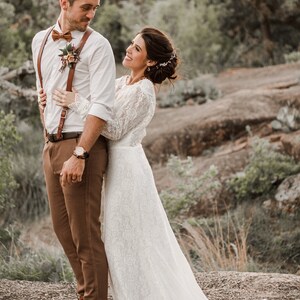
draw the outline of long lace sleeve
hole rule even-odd
[[[79,114],[81,118],[85,121],[86,118],[88,113],[91,106],[91,102],[78,94],[76,94],[75,101],[68,106],[69,108]]]
[[[155,108],[155,95],[153,85],[149,85],[145,86],[141,85],[131,89],[133,90],[129,93],[123,92],[121,88],[118,92],[121,93],[117,97],[121,97],[118,101],[120,104],[114,112],[112,121],[109,121],[104,129],[101,134],[107,138],[111,140],[119,140],[127,133],[138,125],[143,122],[150,122],[154,114]],[[124,97],[122,100],[122,95]]]

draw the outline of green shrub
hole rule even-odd
[[[168,190],[163,190],[160,195],[165,209],[170,219],[178,218],[185,214],[205,196],[212,191],[216,190],[220,187],[220,183],[217,177],[217,169],[213,166],[201,176],[197,177],[193,171],[194,166],[191,157],[181,161],[178,157],[172,155],[168,161],[167,166],[174,174],[178,179],[176,187]]]
[[[10,207],[13,206],[13,202],[9,198],[10,192],[17,187],[16,182],[13,176],[12,170],[12,166],[13,156],[16,152],[15,147],[16,144],[19,139],[16,128],[14,124],[15,118],[13,114],[4,115],[4,112],[0,112],[0,212],[2,213],[6,207]]]
[[[164,93],[158,94],[158,105],[163,108],[168,107],[174,107],[181,106],[185,105],[187,100],[192,100],[196,104],[201,104],[209,100],[215,100],[220,96],[221,92],[217,89],[210,76],[203,75],[189,80],[179,80],[174,84],[174,88],[168,94]]]
[[[252,145],[252,151],[249,163],[244,170],[245,171],[236,174],[228,181],[228,185],[234,194],[235,198],[239,201],[250,199],[263,195],[266,195],[273,191],[278,184],[288,176],[299,173],[300,169],[300,165],[296,163],[292,157],[280,153],[266,140],[255,138]]]
[[[51,282],[66,281],[71,282],[73,279],[73,274],[69,265],[66,259],[63,255],[55,255],[42,251],[38,252],[34,252],[30,250],[26,250],[25,252],[20,255],[9,256],[5,257],[0,257],[0,278],[15,280],[42,281],[47,282]]]
[[[298,51],[294,51],[287,54],[284,54],[284,59],[286,63],[292,63],[299,62],[300,60],[300,52]]]
[[[33,220],[40,216],[41,216],[48,212],[48,204],[41,159],[43,142],[42,133],[31,125],[29,125],[24,122],[20,122],[18,126],[18,133],[21,138],[14,147],[19,150],[10,153],[11,159],[9,167],[11,179],[13,183],[14,188],[7,188],[6,193],[6,198],[7,200],[2,207],[2,214],[1,221],[4,225],[12,223],[15,220]]]
[[[101,8],[99,12],[99,15],[96,20],[93,24],[93,28],[98,31],[103,35],[109,40],[114,51],[115,58],[117,62],[121,61],[128,45],[123,42],[121,33],[122,27],[122,15],[119,8],[114,4],[105,3]]]
[[[219,25],[220,5],[207,0],[181,1],[183,0],[168,0],[164,1],[155,1],[148,15],[147,22],[165,31],[172,37],[176,46],[180,49],[179,53],[182,58],[182,71],[187,78],[191,78],[197,74],[199,70],[203,73],[216,71],[220,63],[220,59],[223,51],[224,37],[221,33]]]
[[[262,271],[274,272],[293,273],[297,273],[300,263],[300,214],[290,215],[281,213],[274,216],[260,208],[256,207],[253,216],[247,239],[248,241],[249,253],[261,266]]]
[[[34,251],[25,246],[19,239],[21,232],[18,224],[16,223],[0,229],[0,278],[15,280],[44,281],[48,282],[69,281],[73,280],[72,272],[68,262],[63,254],[59,252],[55,253],[46,250]]]

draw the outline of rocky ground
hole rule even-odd
[[[210,272],[208,273],[201,273],[197,274],[197,279],[204,292],[209,300],[296,300],[300,300],[300,277],[295,275],[274,274],[254,273],[224,272]],[[75,300],[74,284],[58,284],[38,282],[12,281],[6,280],[0,280],[0,300]],[[108,299],[112,299],[110,296]]]

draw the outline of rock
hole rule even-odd
[[[260,68],[241,68],[229,69],[222,72],[216,77],[214,82],[218,88],[222,91],[223,95],[227,95],[235,92],[239,90],[248,89],[252,90],[261,89],[281,89],[283,92],[288,89],[288,88],[299,84],[299,76],[300,62],[293,64],[287,64],[268,66]]]
[[[247,135],[245,127],[250,126],[252,130],[269,125],[276,117],[281,108],[288,105],[297,107],[300,92],[299,77],[299,71],[300,63],[271,66],[262,68],[228,70],[210,79],[221,92],[221,97],[213,101],[208,101],[201,105],[187,106],[176,108],[158,109],[148,129],[147,135],[143,142],[146,153],[151,163],[165,162],[170,154],[186,156],[198,156],[208,149]],[[293,120],[287,118],[288,125],[293,125]],[[288,130],[287,125],[283,124],[282,130]],[[267,134],[273,133],[271,128]]]
[[[284,212],[292,214],[296,213],[300,208],[300,174],[296,174],[298,175],[291,176],[285,179],[279,186],[275,195],[275,200],[277,201],[278,205],[277,204],[278,209]]]
[[[284,134],[281,139],[281,142],[283,146],[284,151],[289,155],[293,157],[296,161],[299,161],[300,159],[300,131],[296,131],[296,132],[289,134]]]
[[[300,85],[285,92],[281,90],[242,90],[226,96],[214,101],[197,106],[186,106],[178,108],[158,109],[148,129],[147,135],[143,142],[146,153],[151,163],[156,162],[164,162],[170,154],[186,156],[199,156],[205,150],[223,143],[248,134],[245,129],[247,125],[253,128],[267,124],[276,118],[277,113],[283,103],[300,94]]]
[[[283,126],[281,122],[277,120],[273,120],[271,123],[272,128],[275,130],[282,130]]]
[[[298,130],[300,126],[300,124],[298,120],[299,113],[298,109],[291,107],[285,106],[281,108],[280,109],[277,115],[277,119],[281,124],[285,124],[290,130]]]
[[[186,105],[191,106],[195,105],[195,101],[191,98],[190,98],[186,101]]]

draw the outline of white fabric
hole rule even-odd
[[[114,96],[115,74],[115,65],[113,53],[109,42],[99,33],[94,31],[89,37],[80,55],[80,60],[77,64],[73,82],[73,87],[91,103],[88,113],[107,121],[111,119],[112,112],[115,95]],[[59,70],[61,66],[61,61],[59,56],[62,52],[59,50],[65,47],[67,43],[65,40],[61,39],[54,42],[50,34],[43,53],[41,67],[44,85],[44,89],[47,95],[47,104],[45,110],[45,124],[46,128],[49,133],[56,133],[59,122],[61,111],[61,107],[57,106],[54,100],[52,100],[52,93],[57,88],[65,90],[69,71],[67,66],[62,73]],[[84,121],[77,112],[69,109],[64,126],[63,132],[83,131]],[[32,49],[34,66],[37,74],[37,57],[44,37],[48,29],[36,34],[32,42]],[[77,47],[84,33],[85,32],[72,31],[72,43]],[[37,75],[37,90],[40,90],[40,83]],[[62,32],[57,22],[55,28],[57,31]]]
[[[145,129],[153,117],[155,109],[155,93],[153,84],[147,78],[133,85],[126,85],[126,77],[122,77],[116,81],[116,97],[113,121],[109,122],[103,133],[109,140],[109,164],[103,192],[103,238],[108,260],[114,300],[203,300],[207,299],[198,285],[190,267],[179,246],[169,223],[158,194],[150,167],[141,145],[142,138],[146,135]]]

